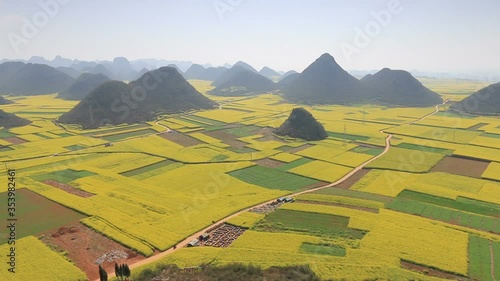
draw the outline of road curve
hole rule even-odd
[[[146,265],[159,260],[168,255],[173,253],[186,246],[191,241],[195,239],[215,226],[223,223],[228,220],[248,211],[253,208],[260,207],[275,201],[277,198],[251,206],[236,212],[210,225],[186,238],[177,244],[175,250],[173,247],[157,254],[129,265],[131,269]],[[385,139],[385,148],[383,152],[358,166],[338,180],[332,183],[323,186],[294,193],[287,195],[287,197],[292,197],[316,191],[326,188],[335,186],[345,181],[367,165],[386,154],[390,150],[391,146],[390,140],[394,136],[389,133]],[[448,99],[441,104],[435,106],[435,111],[432,112],[414,121],[399,125],[398,126],[411,124],[422,120],[439,112],[439,107],[447,103]],[[116,275],[113,273],[109,273],[107,277],[111,278]],[[381,133],[385,133],[383,129]],[[99,281],[99,279],[94,280]]]

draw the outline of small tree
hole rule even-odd
[[[100,281],[107,281],[108,279],[108,275],[104,268],[100,265],[99,266],[99,271]]]
[[[120,278],[122,275],[121,267],[116,263],[115,264],[115,274],[117,278]]]
[[[124,270],[123,274],[127,279],[128,280],[129,276],[130,278],[131,272],[128,265],[126,264],[124,264]]]

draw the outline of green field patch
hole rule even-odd
[[[67,137],[74,136],[72,134],[68,133],[63,133],[59,134],[56,135],[59,135],[61,137]]]
[[[347,134],[332,132],[327,132],[327,135],[330,137],[345,139],[350,140],[357,140],[366,141],[370,139],[370,137],[358,135]]]
[[[73,145],[64,147],[65,148],[72,151],[75,151],[87,148],[86,146],[78,145]]]
[[[291,169],[295,168],[313,161],[315,160],[313,160],[305,157],[285,164],[279,167],[275,168],[282,171],[287,171]]]
[[[346,250],[344,247],[337,245],[332,245],[324,244],[326,245],[316,244],[306,243],[302,243],[299,249],[300,253],[313,254],[323,255],[340,256],[346,256]]]
[[[124,176],[131,177],[139,175],[148,172],[170,165],[177,162],[174,162],[169,160],[165,160],[149,165],[145,166],[125,172],[119,173]]]
[[[32,235],[37,235],[49,230],[55,229],[66,224],[80,220],[86,217],[85,215],[74,211],[41,196],[27,189],[23,188],[16,191],[16,215],[18,226],[16,229],[16,239]],[[7,231],[2,231],[3,235],[0,236],[0,245],[7,242]],[[9,216],[6,208],[4,212],[0,212],[0,219],[5,222]],[[5,192],[0,194],[0,202],[7,202],[8,194]]]
[[[33,135],[40,137],[44,139],[51,139],[51,138],[43,134],[39,133],[33,133]]]
[[[418,192],[409,190],[403,190],[397,197],[416,201],[423,202],[435,205],[459,210],[482,215],[496,217],[500,212],[500,205],[493,204],[489,204],[485,202],[487,205],[475,200],[464,200],[458,201]]]
[[[226,124],[226,123],[219,121],[195,115],[188,115],[190,116],[185,116],[186,119],[191,120],[197,121],[201,123],[209,124],[215,126],[225,126]]]
[[[469,245],[468,250],[469,254],[469,276],[475,280],[489,280],[493,281],[491,274],[491,256],[490,252],[489,241],[485,239],[472,235],[469,235]]]
[[[14,150],[9,146],[2,146],[4,147],[0,147],[0,152],[4,152]]]
[[[229,156],[222,154],[220,154],[215,156],[209,161],[212,162],[220,162],[225,160],[229,158]]]
[[[6,129],[0,129],[0,138],[6,138],[15,137],[16,135],[11,133]]]
[[[448,208],[418,201],[400,198],[395,198],[392,202],[386,205],[386,208],[393,210],[424,217],[450,223],[457,224],[461,226],[497,233],[500,233],[500,219],[496,218],[478,215],[459,210],[449,209]]]
[[[334,215],[288,210],[277,209],[265,217],[265,219],[258,223],[255,228],[259,230],[268,231],[288,231],[304,233],[317,236],[326,237],[342,237],[352,239],[360,239],[365,235],[365,231],[356,230],[348,228],[349,221],[349,217],[338,216]]]
[[[254,135],[257,130],[261,129],[262,128],[254,125],[250,125],[248,126],[244,126],[235,128],[231,128],[224,130],[227,132],[239,138],[242,137],[246,137]]]
[[[350,151],[358,153],[369,154],[367,155],[377,156],[382,153],[384,149],[380,148],[374,148],[368,147],[358,146],[356,147]]]
[[[128,138],[140,136],[150,134],[154,134],[158,133],[154,130],[152,129],[143,129],[145,130],[140,130],[129,132],[122,133],[110,135],[102,137],[101,138],[106,140],[109,141],[115,141],[122,140]]]
[[[481,134],[480,136],[492,138],[496,138],[500,139],[500,134],[486,133]]]
[[[433,147],[420,145],[407,143],[402,143],[398,145],[397,146],[397,147],[427,152],[436,153],[447,155],[451,155],[453,154],[453,150],[446,149]]]
[[[276,189],[294,191],[306,188],[308,186],[317,183],[316,180],[289,173],[280,170],[264,167],[259,165],[255,165],[250,167],[230,172],[228,174],[240,180],[270,189]]]
[[[199,127],[204,127],[209,126],[212,124],[207,124],[199,121],[190,119],[191,118],[181,117],[180,116],[175,118],[185,122]]]
[[[53,172],[40,174],[32,176],[30,177],[36,180],[41,182],[45,180],[55,180],[59,182],[68,184],[69,183],[77,179],[89,176],[91,176],[96,175],[93,173],[88,171],[82,170],[83,171],[78,171],[70,169],[65,170],[55,171]]]
[[[460,118],[469,119],[473,119],[476,117],[471,115],[466,114],[462,114],[451,111],[439,111],[439,112],[434,115],[437,116],[451,117]]]
[[[346,189],[342,189],[333,187],[331,188],[327,188],[321,189],[312,193],[332,195],[342,196],[355,198],[360,199],[376,201],[384,203],[388,203],[392,201],[392,198],[386,196],[369,193],[354,190]]]

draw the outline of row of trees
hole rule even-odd
[[[131,274],[131,272],[128,265],[127,264],[123,264],[119,265],[115,262],[115,275],[118,279],[119,280],[123,280],[127,281]],[[108,274],[105,270],[100,264],[99,266],[99,273],[100,281],[107,281],[108,279]]]

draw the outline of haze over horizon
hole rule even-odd
[[[312,2],[276,0],[272,1],[257,0],[253,1],[238,0],[134,1],[29,0],[21,2],[14,0],[0,0],[0,59],[27,59],[34,55],[51,59],[58,55],[68,58],[83,60],[109,60],[122,55],[130,60],[150,58],[191,61],[202,64],[207,63],[217,66],[242,60],[259,69],[266,65],[277,70],[302,70],[323,53],[328,52],[346,69],[372,70],[385,68],[458,73],[472,73],[500,77],[500,56],[496,53],[500,48],[500,19],[495,15],[500,9],[500,2],[493,0],[476,2],[461,0],[450,0],[440,1],[382,0],[336,1],[320,0]],[[44,10],[41,3],[57,4],[45,22],[43,16]],[[27,36],[23,32],[28,21],[38,29]]]

